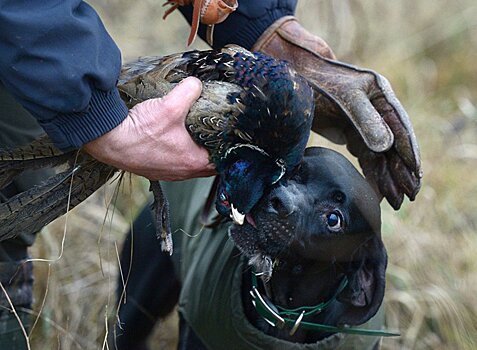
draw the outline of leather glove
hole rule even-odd
[[[384,77],[371,70],[359,68],[336,60],[334,54],[325,42],[304,29],[293,16],[287,16],[278,20],[263,33],[252,49],[289,62],[301,74],[306,78],[315,91],[315,114],[312,130],[337,143],[346,143],[348,150],[357,157],[364,174],[380,195],[385,197],[396,211],[400,208],[405,195],[414,200],[420,188],[422,175],[419,147],[409,117],[393,92],[389,83]]]

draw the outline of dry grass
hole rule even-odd
[[[389,78],[412,119],[420,142],[425,175],[423,187],[415,203],[408,203],[397,213],[383,203],[383,235],[390,256],[386,305],[389,328],[399,328],[403,335],[398,339],[384,340],[385,349],[477,349],[477,235],[477,177],[475,173],[477,162],[477,65],[477,6],[473,0],[447,1],[443,0],[355,1],[350,0],[332,1],[300,0],[297,14],[307,28],[327,39],[341,59],[375,69]],[[146,200],[147,192],[140,179],[134,179],[133,192],[126,187],[115,202],[113,219],[110,214],[104,222],[107,204],[114,195],[114,186],[109,186],[69,214],[63,256],[52,265],[48,276],[48,263],[35,263],[36,289],[36,313],[40,309],[47,284],[48,290],[41,316],[32,336],[32,349],[103,349],[107,326],[106,319],[114,315],[117,268],[116,246],[120,243],[138,206]],[[161,19],[163,11],[158,1],[93,0],[89,2],[100,11],[108,29],[122,49],[126,61],[142,55],[171,53],[186,50],[187,28],[176,13],[165,24]],[[42,232],[32,251],[33,257],[55,259],[60,253],[65,219],[60,219]],[[159,331],[152,344],[155,349],[173,349],[175,333],[175,320],[169,320]]]

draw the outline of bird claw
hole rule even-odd
[[[163,231],[161,235],[161,239],[162,239],[161,243],[161,247],[162,251],[169,253],[170,256],[172,256],[173,252],[173,243],[172,236],[170,232],[168,233]]]
[[[170,256],[173,252],[173,243],[170,224],[169,202],[164,194],[161,186],[158,181],[150,181],[150,189],[153,193],[154,201],[153,207],[154,206],[156,214],[156,225],[157,235],[161,242],[161,249],[165,252],[169,253]],[[160,235],[159,232],[159,227],[160,229]]]

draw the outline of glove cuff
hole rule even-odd
[[[303,27],[294,16],[284,16],[276,21],[264,31],[252,48],[252,51],[259,51],[271,56],[282,59],[293,62],[294,55],[287,54],[298,49],[302,49],[322,57],[335,60],[336,57],[331,49],[325,41],[319,37],[312,34]]]

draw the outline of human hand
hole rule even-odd
[[[315,117],[312,129],[335,142],[339,142],[339,136],[343,135],[349,151],[357,157],[364,174],[396,210],[400,208],[405,194],[413,201],[419,190],[422,174],[418,144],[408,115],[395,95],[389,83],[384,77],[373,71],[359,68],[336,61],[324,59],[319,71],[308,75],[308,79],[318,93],[315,100]]]
[[[386,79],[373,71],[352,66],[335,60],[335,56],[324,41],[308,32],[292,17],[285,17],[274,23],[257,42],[253,49],[288,61],[301,74],[306,77],[315,91],[315,116],[312,130],[337,143],[346,143],[350,152],[358,158],[364,174],[380,194],[384,196],[395,210],[399,209],[406,194],[413,201],[420,188],[422,174],[418,144],[409,117],[395,95]]]
[[[98,138],[84,145],[84,150],[100,161],[145,177],[151,180],[161,180],[172,181],[204,176],[209,176],[215,173],[215,166],[209,162],[207,151],[195,143],[185,128],[185,120],[190,108],[200,95],[201,91],[201,82],[195,78],[186,78],[169,93],[162,98],[150,99],[138,104],[131,109],[126,119],[114,129]]]

